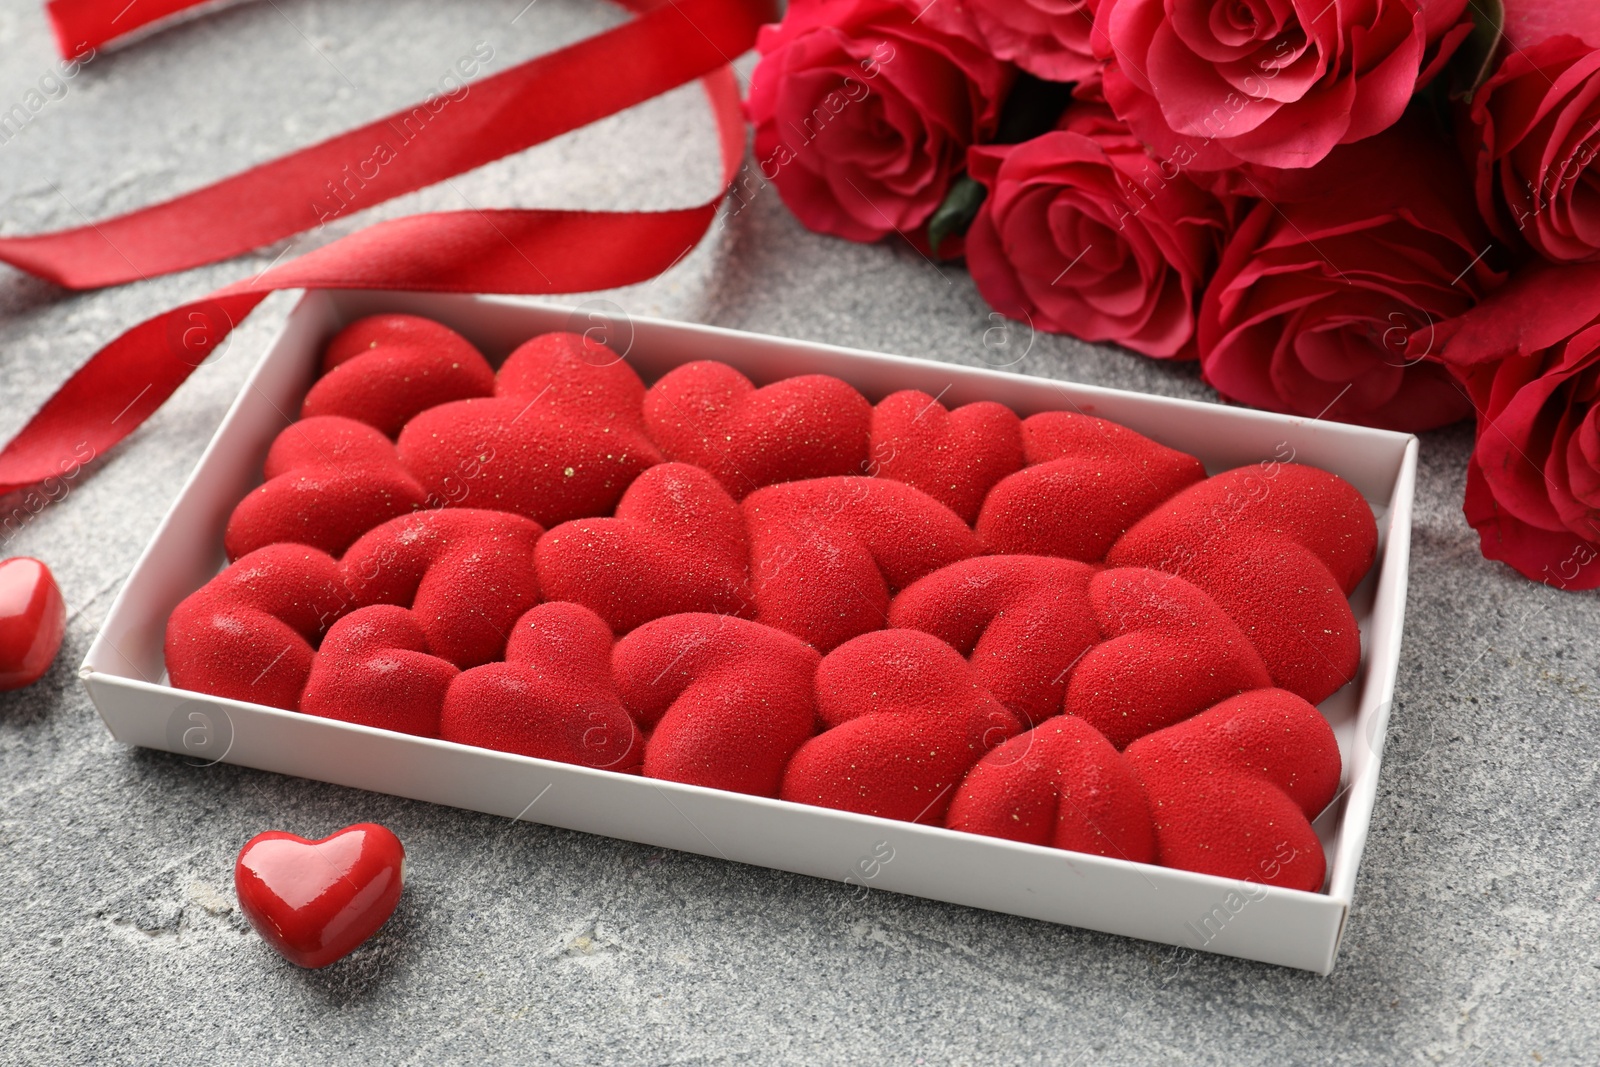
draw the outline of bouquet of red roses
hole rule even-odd
[[[1206,381],[1231,400],[1280,411],[1418,432],[1477,416],[1465,509],[1487,555],[1560,589],[1600,587],[1600,43],[1600,6],[1585,0],[1345,0],[793,0],[782,22],[763,29],[747,104],[760,172],[806,227],[862,242],[898,236],[943,259],[963,255],[980,292],[995,310],[1038,328],[1120,345],[1151,358],[1199,361]]]

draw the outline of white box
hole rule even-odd
[[[1296,460],[1338,473],[1361,491],[1377,515],[1380,538],[1376,565],[1351,599],[1364,644],[1359,677],[1321,706],[1338,739],[1345,766],[1340,794],[1316,824],[1330,862],[1328,888],[1322,893],[1243,885],[1227,879],[548,761],[405,735],[176,689],[167,684],[161,645],[172,608],[223,568],[222,531],[235,504],[260,481],[265,451],[312,384],[321,345],[346,322],[379,311],[408,311],[441,320],[465,335],[496,361],[529,336],[589,323],[572,309],[473,297],[375,292],[311,292],[301,301],[255,370],[125,584],[80,671],[89,693],[112,735],[123,742],[850,883],[853,892],[883,889],[1329,974],[1334,965],[1370,821],[1401,641],[1418,441],[1408,435],[756,335],[686,323],[636,318],[615,342],[647,382],[686,361],[710,358],[732,364],[759,384],[803,373],[833,373],[876,400],[900,388],[921,388],[952,407],[979,399],[1000,401],[1023,415],[1062,408],[1103,416],[1199,457],[1212,472],[1279,456],[1286,441]]]

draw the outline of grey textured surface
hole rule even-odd
[[[74,673],[117,588],[290,302],[277,296],[155,418],[3,546],[3,554],[39,554],[57,569],[72,613],[64,651],[43,683],[0,698],[0,1062],[434,1062],[902,1064],[1298,1063],[1593,1064],[1600,1061],[1600,814],[1596,802],[1600,601],[1537,587],[1482,559],[1458,509],[1470,431],[1460,427],[1425,438],[1405,653],[1388,759],[1339,969],[1327,978],[880,893],[857,899],[836,884],[222,766],[205,769],[110,741]],[[274,0],[233,6],[95,60],[0,151],[0,231],[56,228],[164,197],[383,113],[424,94],[457,56],[489,41],[497,69],[615,22],[615,11],[571,0],[441,3]],[[856,246],[804,233],[768,189],[667,276],[611,297],[629,310],[962,362],[983,362],[992,325],[968,278],[903,248]],[[373,943],[326,973],[298,972],[249,934],[232,903],[231,858],[245,839],[267,826],[316,835],[363,818],[386,822],[408,844],[411,882],[397,917]],[[702,101],[688,89],[520,156],[336,224],[319,241],[381,216],[475,205],[667,206],[697,202],[715,190],[714,148]],[[99,293],[74,296],[0,268],[0,434],[9,435],[98,344],[152,313],[267,265],[281,245],[240,261]],[[1172,395],[1207,397],[1194,372],[1055,337],[1036,337],[1017,370]],[[33,0],[0,2],[0,111],[54,65],[47,28]]]

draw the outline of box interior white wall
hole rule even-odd
[[[343,323],[376,311],[408,311],[441,320],[469,338],[495,361],[535,333],[589,326],[591,319],[573,309],[476,297],[378,292],[312,292],[303,299],[259,363],[121,591],[80,670],[97,709],[118,741],[666,847],[1182,946],[1328,973],[1334,964],[1371,816],[1400,647],[1417,451],[1414,436],[659,320],[612,322],[612,338],[647,382],[691,359],[722,359],[760,384],[802,373],[836,374],[875,401],[898,389],[921,388],[951,407],[981,399],[1000,401],[1023,415],[1062,408],[1108,418],[1201,458],[1210,473],[1284,456],[1341,474],[1371,503],[1380,529],[1379,561],[1351,599],[1364,645],[1359,677],[1321,706],[1339,741],[1345,771],[1338,798],[1315,823],[1330,861],[1324,893],[1244,886],[1226,879],[461,746],[174,689],[167,685],[161,649],[166,621],[176,604],[225,566],[221,533],[235,504],[259,482],[266,449],[310,388],[321,346]]]

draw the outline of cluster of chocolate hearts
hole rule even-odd
[[[813,374],[758,387],[723,363],[686,363],[648,387],[611,351],[573,334],[543,334],[515,350],[498,370],[447,327],[410,316],[379,316],[353,324],[331,342],[301,415],[270,447],[263,484],[237,506],[225,533],[232,566],[177,607],[167,628],[166,663],[178,687],[465,744],[1306,889],[1321,887],[1324,858],[1309,823],[1338,787],[1339,751],[1315,705],[1356,674],[1361,639],[1347,599],[1374,561],[1377,536],[1371,511],[1352,486],[1319,469],[1274,460],[1208,477],[1199,461],[1109,421],[1069,412],[1019,416],[994,402],[947,409],[932,396],[905,390],[874,404],[839,379]]]

